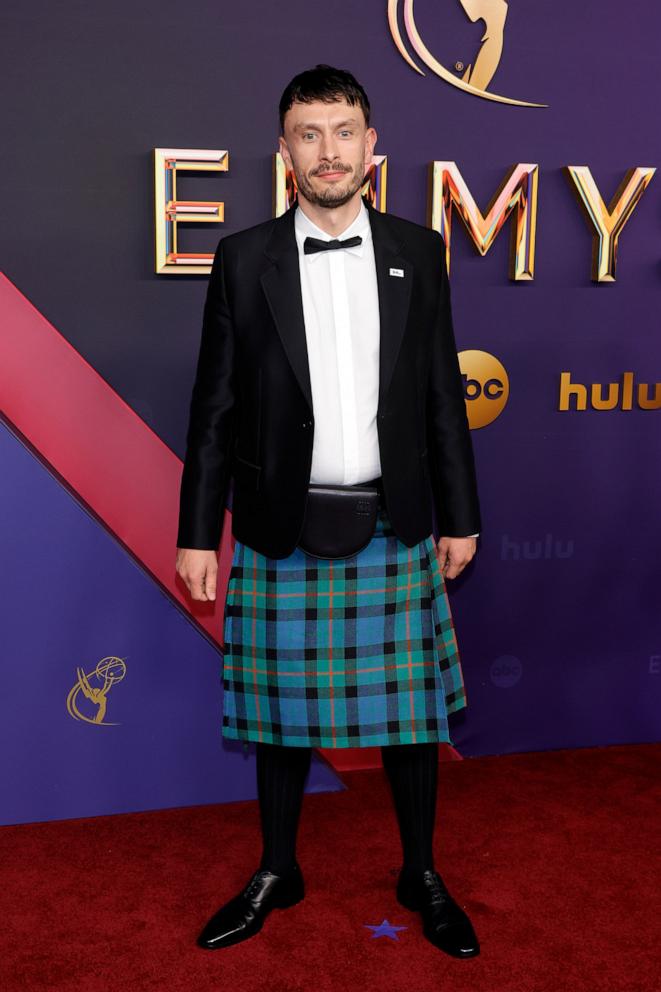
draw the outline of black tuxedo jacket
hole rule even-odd
[[[181,483],[178,548],[218,549],[229,481],[233,477],[232,535],[270,558],[284,558],[294,551],[301,531],[311,468],[314,420],[294,219],[296,203],[281,216],[221,238],[215,253],[204,308],[200,349],[190,407],[187,446]],[[443,238],[431,229],[376,209],[365,199],[372,229],[379,299],[380,327],[379,391],[377,426],[385,504],[395,533],[408,547],[432,534],[432,500],[442,536],[465,536],[481,530],[474,460],[452,323],[450,293]],[[389,274],[391,268],[403,270],[403,277]]]

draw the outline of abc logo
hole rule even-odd
[[[496,419],[505,407],[509,394],[509,380],[506,370],[499,360],[489,353],[481,350],[468,350],[458,353],[459,363],[463,381],[468,420],[471,429],[479,428],[487,425]]]
[[[490,667],[490,675],[492,683],[496,686],[502,688],[509,688],[515,685],[522,678],[522,665],[520,660],[514,656],[504,655],[494,659]]]

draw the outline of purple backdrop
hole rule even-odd
[[[0,795],[0,823],[11,823],[247,799],[255,797],[254,747],[245,750],[239,742],[221,740],[221,654],[114,539],[4,425],[0,424],[0,456],[5,484],[0,491],[0,540],[7,563],[1,577],[3,681],[0,697],[0,750],[3,756]],[[107,694],[106,726],[93,726],[69,715],[66,696],[76,683],[78,665],[88,673],[109,655],[123,659],[127,674]],[[344,788],[333,770],[317,755],[309,776],[309,793]],[[97,708],[79,696],[76,705],[82,715],[94,718]]]
[[[9,277],[181,457],[207,278],[153,274],[152,147],[229,148],[230,172],[180,179],[179,197],[225,200],[227,233],[271,216],[271,157],[278,144],[277,100],[292,74],[321,60],[352,69],[372,100],[377,152],[388,155],[388,210],[425,224],[427,163],[437,158],[456,162],[482,211],[512,163],[537,162],[540,168],[535,280],[517,285],[508,280],[509,229],[482,259],[454,217],[451,279],[458,348],[490,351],[506,366],[511,386],[507,407],[491,425],[473,432],[484,524],[476,560],[450,587],[470,705],[455,721],[453,737],[463,755],[659,739],[661,683],[660,411],[557,411],[560,372],[583,384],[616,382],[626,370],[647,384],[661,380],[661,347],[658,328],[660,187],[655,176],[620,238],[616,283],[598,286],[590,281],[591,237],[561,170],[566,164],[589,165],[607,204],[628,167],[661,165],[661,137],[656,122],[659,8],[649,0],[582,5],[571,2],[510,3],[503,55],[490,91],[549,105],[545,110],[508,106],[463,93],[429,73],[420,77],[400,57],[388,31],[385,0],[318,6],[294,0],[285,7],[248,0],[237,4],[118,1],[107,6],[34,0],[28,7],[6,3],[1,20],[2,62],[10,95],[0,166],[6,185],[0,229],[3,268]],[[0,431],[2,538],[12,567],[4,569],[3,754],[11,754],[6,821],[236,798],[245,795],[243,756],[219,742],[218,655],[184,617],[13,438]],[[63,711],[62,686],[85,654],[104,655],[109,638],[133,663],[134,693],[114,686],[111,697],[119,728],[89,728]],[[447,66],[472,61],[484,24],[469,25],[455,0],[415,0],[418,24],[427,44]],[[190,249],[213,250],[221,229],[189,224],[182,235]]]

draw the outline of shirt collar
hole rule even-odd
[[[350,247],[343,250],[354,254],[358,257],[362,257],[366,241],[371,237],[371,226],[367,208],[361,196],[360,209],[356,217],[348,227],[335,237],[340,241],[358,234],[363,238],[360,245]],[[334,240],[329,234],[321,229],[304,213],[303,209],[299,203],[295,212],[294,223],[296,236],[299,252],[303,255],[303,244],[306,236],[310,236],[324,240]],[[307,262],[313,262],[321,257],[327,257],[327,253],[322,251],[305,255]]]

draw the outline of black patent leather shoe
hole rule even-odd
[[[262,928],[265,918],[273,908],[286,908],[292,906],[302,900],[305,894],[303,877],[300,867],[297,862],[287,875],[278,875],[266,870],[258,869],[240,893],[235,896],[212,916],[205,926],[197,939],[197,946],[210,950],[233,945],[254,935]]]
[[[452,897],[438,872],[430,870],[425,871],[412,877],[402,871],[398,880],[396,894],[400,904],[413,911],[419,910],[422,916],[424,936],[433,944],[450,955],[460,958],[472,957],[478,954],[480,949],[478,940],[469,918]]]

